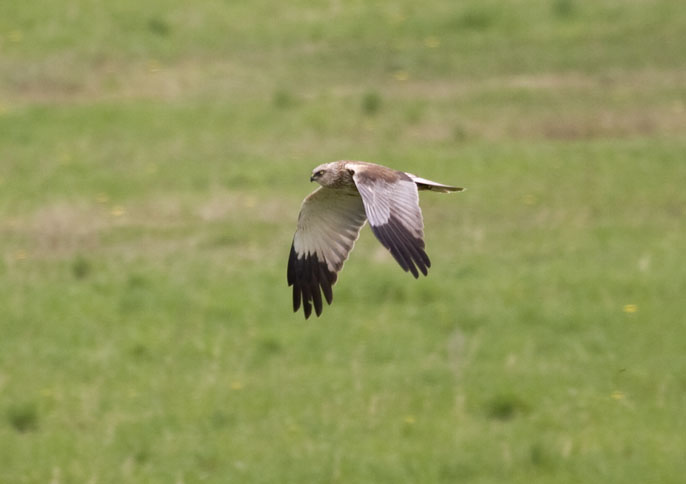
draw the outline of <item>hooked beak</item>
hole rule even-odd
[[[313,174],[310,178],[310,182],[316,181],[315,180],[316,178]]]

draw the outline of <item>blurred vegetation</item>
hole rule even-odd
[[[218,482],[480,482],[681,482],[686,471],[686,336],[683,326],[686,178],[686,5],[678,0],[361,1],[227,2],[49,0],[44,2],[1,2],[0,15],[0,483]],[[313,321],[292,314],[284,267],[301,200],[315,187],[307,183],[313,166],[336,158],[374,161],[469,189],[457,195],[421,194],[432,272],[417,282],[401,271],[366,228],[336,286],[334,304]]]

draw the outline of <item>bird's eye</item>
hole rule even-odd
[[[323,175],[325,173],[323,172],[325,171],[321,170],[317,172],[316,175],[317,177],[318,175],[318,177]]]

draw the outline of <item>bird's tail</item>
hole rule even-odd
[[[419,177],[409,173],[406,174],[412,178],[412,179],[418,187],[419,190],[427,190],[444,193],[457,192],[465,190],[461,187],[452,186],[443,184]]]

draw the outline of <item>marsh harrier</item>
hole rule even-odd
[[[332,287],[367,219],[374,234],[405,271],[418,278],[420,272],[426,276],[431,262],[424,249],[422,214],[419,205],[418,190],[428,190],[446,193],[464,190],[459,187],[449,186],[376,164],[358,161],[338,161],[320,165],[313,170],[310,180],[322,185],[305,198],[302,204],[288,262],[287,275],[288,286],[293,286],[293,307],[296,312],[302,305],[305,317],[309,319],[313,305],[317,316],[321,314],[323,306],[322,294],[329,305],[333,301]]]

